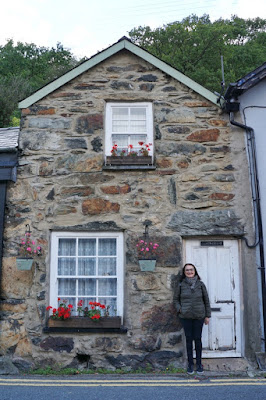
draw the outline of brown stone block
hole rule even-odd
[[[181,161],[177,163],[177,166],[180,168],[184,169],[188,168],[189,164],[190,163],[186,160],[181,160]]]
[[[160,307],[154,306],[147,311],[142,313],[141,318],[141,329],[150,333],[159,331],[160,333],[167,332],[176,332],[181,329],[181,325],[177,316],[177,314],[172,304],[166,304]]]
[[[72,99],[76,98],[76,99],[81,97],[82,96],[78,93],[72,92],[59,92],[52,94],[51,98],[67,98]]]
[[[61,205],[55,210],[55,214],[58,215],[65,215],[73,213],[77,213],[77,209],[75,207],[66,205]]]
[[[16,349],[14,355],[20,357],[30,356],[32,353],[32,346],[30,340],[26,337],[20,340],[19,341],[16,347]]]
[[[89,214],[91,215],[95,215],[105,213],[115,212],[115,213],[119,212],[121,206],[117,203],[113,203],[107,200],[106,200],[99,198],[93,198],[95,199],[91,199],[85,200],[82,204],[82,213],[85,215]]]
[[[31,112],[29,108],[26,108],[21,110],[22,116],[25,116],[31,114]]]
[[[220,131],[217,129],[208,129],[204,130],[199,130],[194,132],[188,136],[187,135],[187,140],[188,140],[196,142],[204,142],[217,141]]]
[[[125,194],[130,192],[131,191],[131,187],[127,184],[123,186],[109,186],[101,187],[102,192],[106,194]]]
[[[173,169],[169,170],[160,170],[158,171],[157,169],[156,174],[161,175],[174,175],[177,171]]]
[[[211,119],[213,120],[209,120],[209,124],[213,126],[215,126],[224,127],[228,125],[227,121],[223,120],[215,119]]]
[[[46,109],[42,109],[38,111],[37,110],[37,115],[51,115],[55,114],[55,109],[53,108],[48,108]]]
[[[216,200],[220,200],[225,201],[233,199],[235,196],[234,194],[224,193],[214,193],[210,195],[209,198]]]
[[[8,258],[3,258],[2,275],[2,280],[1,284],[2,292],[2,296],[5,298],[23,299],[28,297],[31,287],[32,283],[34,266],[33,265],[32,270],[28,271],[21,271],[17,270],[16,263],[16,257],[12,257]]]
[[[51,163],[49,163],[46,161],[44,162],[42,162],[39,169],[39,175],[42,176],[47,176],[52,175],[53,171],[53,166],[52,168]]]
[[[8,349],[13,349],[17,347],[20,341],[24,341],[26,332],[25,333],[25,328],[21,321],[10,318],[10,319],[1,322],[0,348],[0,354],[5,354],[10,350]]]
[[[93,134],[95,130],[102,129],[103,127],[103,114],[98,114],[94,113],[96,114],[90,114],[79,117],[77,121],[76,131],[79,133],[86,133]]]
[[[19,300],[15,301],[14,300],[12,301],[6,301],[1,302],[0,309],[2,311],[14,313],[21,313],[21,314],[25,312],[27,308],[27,306],[25,303],[21,303]]]
[[[61,196],[65,198],[68,197],[74,196],[78,196],[82,197],[84,196],[88,196],[94,193],[94,189],[91,187],[69,187],[71,188],[66,188],[61,191]]]
[[[82,172],[99,171],[102,169],[102,156],[100,156],[93,158],[89,158],[83,161],[76,161],[74,167],[73,165],[73,170],[76,172]]]
[[[172,167],[172,163],[173,164],[171,159],[163,158],[157,158],[156,161],[156,165],[160,168],[168,168]]]
[[[153,274],[148,273],[147,275],[142,274],[135,279],[134,285],[136,289],[141,291],[158,290],[160,289],[160,283],[156,276]]]
[[[212,105],[208,102],[204,101],[188,101],[184,103],[185,106],[190,107],[209,107]]]

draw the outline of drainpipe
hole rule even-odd
[[[253,245],[249,245],[246,238],[243,238],[249,248],[253,248],[259,245],[260,263],[260,267],[259,267],[261,278],[262,304],[263,317],[264,337],[264,349],[266,352],[266,297],[265,274],[265,265],[264,254],[263,235],[261,209],[260,200],[259,183],[257,171],[257,166],[255,144],[255,140],[254,129],[248,126],[235,121],[234,118],[234,113],[230,110],[230,123],[233,125],[245,130],[247,134],[248,141],[250,142],[251,154],[249,154],[250,160],[251,177],[251,181],[253,201],[254,210],[255,228],[256,237]]]
[[[3,237],[4,229],[5,211],[6,193],[6,189],[7,183],[5,180],[4,182],[0,182],[0,300],[1,298],[1,291],[2,271],[2,266],[3,248]]]

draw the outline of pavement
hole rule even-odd
[[[266,370],[260,369],[257,361],[252,362],[247,360],[244,358],[215,358],[217,359],[211,358],[213,359],[203,359],[202,363],[204,367],[204,375],[212,377],[217,376],[229,377],[238,376],[246,377],[265,376],[266,378]]]

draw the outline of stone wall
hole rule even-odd
[[[180,324],[175,314],[172,303],[174,277],[183,265],[182,236],[222,236],[231,237],[252,231],[251,207],[243,132],[230,126],[227,115],[223,115],[217,107],[151,65],[126,51],[122,51],[57,90],[27,109],[22,109],[18,179],[16,184],[9,183],[7,199],[1,302],[2,328],[0,354],[11,357],[14,365],[21,369],[55,363],[65,366],[86,367],[127,368],[181,366],[184,361],[184,346]],[[127,334],[104,333],[92,334],[48,334],[43,332],[46,320],[45,309],[49,302],[49,250],[50,232],[54,229],[85,230],[124,230],[126,259],[125,272],[125,315],[124,324],[128,329]],[[104,114],[106,101],[152,101],[154,106],[155,141],[154,148],[156,169],[147,171],[113,171],[103,170],[104,152]],[[144,231],[143,222],[147,219],[152,222],[150,233],[160,244],[160,253],[155,273],[140,272],[135,252],[135,238]],[[30,224],[33,232],[44,249],[44,254],[31,272],[16,271],[17,244],[24,233],[26,224]]]

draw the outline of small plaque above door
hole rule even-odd
[[[201,241],[200,244],[202,246],[209,246],[207,247],[216,246],[222,246],[224,245],[223,241],[215,241],[209,240],[211,241]]]

